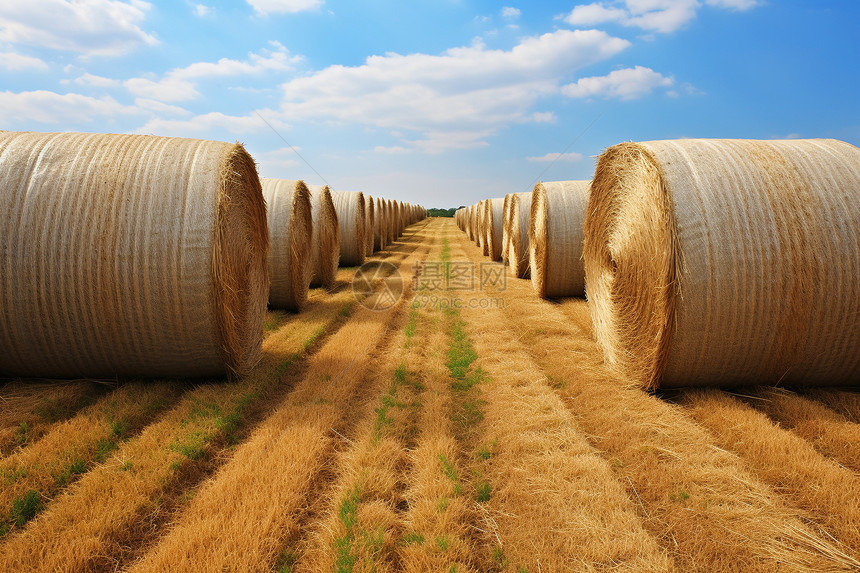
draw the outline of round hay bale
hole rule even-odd
[[[266,209],[254,161],[240,144],[138,135],[0,132],[0,324],[0,374],[43,378],[202,377],[243,374],[256,364],[260,356],[268,290]]]
[[[330,288],[334,285],[340,256],[340,226],[329,186],[308,185],[312,214],[312,225],[313,231],[311,243],[311,275],[310,286]]]
[[[579,181],[539,182],[533,189],[529,219],[529,249],[530,273],[533,286],[538,295],[545,298],[572,296],[583,297],[585,292],[585,276],[582,258],[583,228],[588,198],[590,181]]]
[[[269,294],[269,307],[296,311],[301,310],[306,301],[311,278],[312,262],[311,246],[313,231],[310,194],[304,182],[291,180],[262,178],[261,182],[263,195],[267,206],[267,222],[269,234],[268,270],[270,279]]]
[[[502,242],[502,215],[504,203],[504,198],[495,198],[486,200],[485,225],[485,238],[487,250],[486,254],[494,261],[501,260]]]
[[[375,198],[375,208],[374,229],[373,233],[375,250],[383,250],[386,246],[386,233],[384,232],[386,216],[384,205],[385,203],[383,198]]]
[[[586,220],[585,259],[590,307],[596,335],[608,363],[631,381],[647,388],[752,384],[830,385],[855,384],[860,380],[860,330],[855,322],[860,310],[860,150],[844,142],[832,140],[797,140],[773,141],[689,140],[624,143],[607,149],[599,158]]]
[[[365,194],[366,225],[365,236],[365,254],[368,257],[373,255],[375,242],[374,236],[375,218],[375,201],[373,197]]]
[[[396,214],[393,200],[389,199],[386,202],[387,218],[388,216],[387,227],[388,238],[387,243],[390,244],[397,240],[395,228],[396,224]]]
[[[478,219],[477,232],[478,230],[478,244],[484,256],[489,256],[489,244],[487,238],[486,224],[488,204],[489,200],[485,199],[479,202]]]
[[[508,265],[508,258],[510,246],[510,206],[513,194],[505,194],[502,215],[502,235],[501,260],[504,265]]]
[[[366,257],[366,212],[363,192],[344,192],[332,191],[332,197],[339,223],[340,231],[339,245],[340,249],[339,266],[359,266],[365,263]]]
[[[532,201],[532,192],[513,194],[509,214],[510,233],[508,263],[510,271],[515,277],[526,278],[530,277],[530,261],[529,238],[531,205]]]

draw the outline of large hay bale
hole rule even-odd
[[[513,275],[520,278],[528,278],[530,274],[530,260],[529,239],[532,192],[513,194],[510,202],[509,221],[510,230],[508,266]]]
[[[1,375],[51,378],[176,377],[207,377],[246,373],[259,360],[268,291],[266,210],[254,161],[240,144],[138,135],[0,132],[0,371]]]
[[[860,149],[836,140],[689,140],[621,144],[607,149],[598,161],[586,223],[585,259],[590,306],[596,335],[608,363],[633,382],[648,388],[750,384],[835,385],[860,382],[860,281]]]
[[[487,204],[489,200],[485,199],[479,202],[477,226],[478,244],[484,256],[489,256],[489,244],[487,240],[486,228],[487,208]]]
[[[332,197],[340,226],[340,238],[339,245],[340,249],[339,266],[359,266],[365,263],[366,257],[366,214],[364,196],[362,192],[344,192],[332,191]]]
[[[311,246],[313,231],[310,195],[307,187],[303,181],[261,178],[261,182],[263,195],[267,206],[267,220],[269,235],[268,269],[270,281],[269,292],[269,307],[296,311],[301,310],[307,299],[308,289],[311,279],[312,261]]]
[[[395,226],[396,228],[396,211],[394,201],[390,199],[386,200],[387,220],[387,234],[388,232],[387,243],[390,244],[397,240]]]
[[[536,184],[532,193],[531,208],[529,218],[529,253],[531,281],[538,296],[548,298],[570,296],[585,296],[585,276],[582,258],[583,238],[583,228],[588,198],[590,181],[570,181],[546,182]]]
[[[311,277],[310,286],[330,288],[334,285],[340,256],[340,226],[329,186],[308,185],[312,210],[313,232],[311,243]]]
[[[502,244],[502,214],[504,203],[504,198],[494,198],[486,200],[485,205],[484,231],[486,246],[486,255],[490,257],[492,261],[497,261],[501,259]]]
[[[366,216],[365,221],[366,225],[365,234],[365,255],[368,257],[373,255],[375,242],[374,236],[375,218],[375,201],[373,197],[365,194],[365,206]]]
[[[384,232],[387,214],[384,207],[385,203],[384,199],[380,198],[374,199],[375,205],[375,212],[373,236],[374,238],[374,250],[383,250],[386,246],[386,233]]]
[[[508,265],[508,257],[510,245],[510,210],[513,194],[505,194],[502,215],[502,235],[501,256],[501,260],[504,265]]]

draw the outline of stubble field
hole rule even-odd
[[[860,569],[860,395],[849,391],[749,388],[742,391],[690,390],[654,395],[608,375],[592,335],[587,303],[579,298],[553,302],[537,298],[529,281],[499,276],[451,219],[428,219],[410,226],[399,240],[371,259],[392,263],[403,280],[403,296],[387,311],[369,309],[391,283],[380,281],[368,299],[357,300],[350,285],[356,269],[341,269],[334,289],[313,289],[302,314],[269,313],[261,363],[251,374],[237,381],[3,382],[0,395],[0,571],[531,571],[835,571]],[[452,275],[465,269],[476,274],[468,288]]]

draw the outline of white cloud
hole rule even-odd
[[[324,4],[324,0],[246,0],[252,6],[256,12],[262,15],[272,14],[295,13],[311,10],[319,8]]]
[[[45,70],[48,66],[44,61],[38,58],[24,55],[12,52],[0,52],[0,69],[4,69],[8,71],[27,70]]]
[[[139,28],[151,5],[139,0],[29,0],[0,2],[0,41],[79,53],[85,56],[115,56],[125,53],[142,44],[152,45],[157,43],[157,39]]]
[[[512,7],[502,7],[502,17],[507,18],[513,19],[517,18],[521,15],[521,11],[519,9]]]
[[[158,114],[168,114],[186,116],[191,115],[191,112],[181,107],[170,105],[154,100],[143,98],[135,98],[135,105],[142,109]]]
[[[192,7],[194,8],[194,14],[199,17],[204,17],[212,13],[212,7],[202,4],[196,4]]]
[[[297,78],[284,84],[283,117],[289,121],[299,119],[331,122],[360,123],[393,130],[407,130],[420,134],[415,141],[404,141],[405,145],[434,152],[444,149],[462,149],[484,145],[483,139],[510,123],[549,119],[546,115],[534,117],[529,110],[539,98],[558,93],[560,82],[578,69],[615,55],[629,46],[629,42],[596,30],[559,30],[536,37],[525,38],[511,50],[489,50],[479,41],[468,47],[452,48],[440,55],[390,53],[383,56],[370,56],[362,66],[331,66],[306,77]]]
[[[527,161],[534,162],[555,162],[559,161],[564,162],[575,162],[579,161],[584,157],[580,154],[575,152],[563,153],[554,152],[556,153],[547,153],[546,155],[537,157],[526,157]]]
[[[591,26],[612,22],[660,33],[669,33],[678,30],[694,19],[701,4],[699,0],[617,0],[613,2],[599,2],[577,5],[563,19],[572,26]],[[706,4],[720,8],[742,11],[750,9],[760,4],[760,0],[705,0]]]
[[[272,172],[276,168],[287,168],[300,166],[302,163],[294,150],[288,147],[284,147],[268,151],[257,153],[253,155],[258,164],[261,175]]]
[[[614,21],[620,22],[624,20],[629,16],[625,9],[607,7],[599,3],[595,3],[584,5],[578,5],[563,19],[568,23],[574,26],[585,26],[587,27]]]
[[[762,4],[761,0],[705,0],[708,5],[740,11],[745,11]]]
[[[575,98],[596,97],[618,98],[624,100],[636,99],[646,95],[658,87],[668,87],[674,84],[674,80],[670,77],[665,77],[649,68],[638,66],[616,70],[605,76],[582,78],[576,82],[562,87],[562,94]]]
[[[185,120],[171,120],[158,117],[151,119],[143,126],[137,130],[138,133],[184,137],[204,135],[225,130],[235,135],[242,135],[251,132],[258,132],[270,129],[257,114],[250,114],[246,116],[232,116],[217,112],[211,112]],[[286,130],[287,126],[273,118],[274,114],[268,112],[270,124],[278,130]]]
[[[117,87],[121,85],[121,81],[87,73],[84,74],[75,79],[74,83],[80,85],[104,88]]]
[[[558,120],[554,112],[536,112],[531,115],[532,120],[536,123],[554,123]]]
[[[95,98],[74,93],[60,94],[50,91],[38,90],[18,93],[8,91],[0,92],[0,125],[23,125],[28,126],[34,123],[39,123],[57,126],[60,129],[66,129],[71,125],[78,125],[125,115],[138,115],[140,110],[132,106],[126,106],[109,97]]]
[[[262,54],[249,53],[249,58],[244,61],[223,58],[215,62],[202,62],[194,63],[184,68],[179,68],[169,71],[162,79],[132,78],[123,82],[127,89],[136,96],[163,101],[186,101],[194,99],[200,95],[197,89],[197,81],[205,79],[254,75],[266,72],[277,72],[290,70],[301,57],[291,57],[286,49],[280,43],[272,42],[275,50],[263,50]]]

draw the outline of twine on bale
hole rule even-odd
[[[753,141],[749,140],[680,140],[622,144],[607,149],[598,162],[586,224],[585,257],[590,307],[596,335],[608,363],[634,383],[648,388],[753,384],[836,385],[860,382],[860,282],[860,232],[860,149],[836,140]]]
[[[303,181],[261,178],[263,195],[267,206],[267,220],[269,232],[269,244],[268,265],[270,281],[269,294],[269,307],[297,311],[303,307],[307,299],[308,290],[311,279],[312,263],[311,245],[313,237],[312,211],[309,190]]]
[[[173,377],[204,377],[244,374],[259,360],[268,291],[267,265],[268,235],[265,206],[254,162],[240,144],[149,136],[66,133],[61,134],[0,132],[0,272],[0,371],[3,375],[54,378]]]
[[[508,266],[511,272],[515,277],[526,278],[530,277],[530,265],[529,238],[532,192],[513,194],[510,202],[509,221],[509,243]]]
[[[365,263],[366,255],[366,214],[364,197],[362,192],[344,192],[332,191],[332,197],[340,226],[340,255],[339,262],[340,266],[359,266]]]
[[[590,181],[573,181],[544,182],[536,184],[532,193],[529,220],[528,242],[531,280],[537,295],[547,298],[570,296],[585,296],[585,273],[582,259],[583,239],[583,228],[588,198]]]
[[[307,185],[310,197],[312,217],[311,262],[311,275],[310,286],[317,287],[331,288],[334,284],[339,263],[340,251],[340,227],[330,190],[328,186]]]

